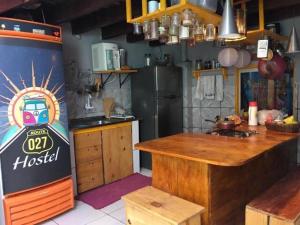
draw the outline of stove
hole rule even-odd
[[[216,130],[210,131],[205,134],[208,134],[218,136],[237,137],[238,138],[246,138],[259,133],[256,132],[258,131],[249,131],[231,130],[220,129]]]

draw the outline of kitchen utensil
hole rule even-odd
[[[206,119],[205,121],[215,123],[217,128],[223,130],[233,130],[236,126],[234,122],[235,121],[228,120],[226,117],[224,120],[220,119],[217,115],[216,120],[216,121]]]
[[[103,101],[103,107],[105,115],[106,118],[110,118],[111,112],[112,112],[115,105],[114,100],[114,98],[104,98]]]
[[[275,53],[272,59],[268,61],[260,59],[258,63],[258,70],[261,76],[262,76],[268,79],[273,80],[281,79],[287,67],[287,65],[284,59],[276,53]]]

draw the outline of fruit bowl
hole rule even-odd
[[[288,124],[273,122],[266,122],[265,125],[268,130],[278,131],[280,132],[295,133],[299,132],[300,124],[299,122],[294,123],[292,124]]]

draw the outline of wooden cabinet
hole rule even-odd
[[[111,129],[107,129],[102,131],[103,150],[104,172],[104,178],[106,184],[125,177],[133,173],[133,164],[132,160],[133,158],[132,153],[133,155],[132,144],[132,136],[131,125],[127,125],[129,126],[118,127]]]
[[[77,184],[79,193],[92,189],[103,184],[104,184],[103,169],[102,144],[101,135],[101,131],[94,131],[82,130],[74,134],[75,138],[75,152],[76,162]]]
[[[132,137],[132,129],[131,122],[123,123],[112,125],[102,126],[94,128],[85,129],[81,129],[74,132],[75,151],[78,192],[80,193],[114,181],[125,177],[133,173],[133,160]]]

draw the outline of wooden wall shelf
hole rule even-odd
[[[223,78],[226,79],[228,78],[228,69],[226,68],[220,68],[216,69],[211,69],[199,70],[195,70],[192,72],[194,77],[197,79],[204,73],[214,73],[214,75],[218,75],[219,74],[223,75]]]
[[[161,8],[153,13],[147,14],[147,4],[143,2],[143,15],[139,17],[135,18],[132,18],[131,0],[126,0],[127,20],[128,23],[142,23],[147,20],[155,19],[159,19],[164,15],[170,15],[170,16],[176,12],[181,12],[185,9],[190,9],[201,18],[203,23],[208,24],[213,24],[216,26],[220,25],[221,20],[221,16],[208,9],[206,9],[200,6],[190,3],[186,0],[181,0],[179,4],[168,7],[166,7],[166,0],[161,0]]]
[[[120,89],[129,77],[129,74],[138,72],[138,70],[133,69],[129,69],[127,70],[113,70],[95,71],[92,73],[96,74],[100,74],[101,78],[101,88],[105,88],[104,87],[107,83],[111,76],[111,75],[116,74],[114,75],[119,75],[119,81]],[[125,74],[126,76],[123,80],[121,76],[122,75]],[[104,80],[103,75],[108,75]]]

